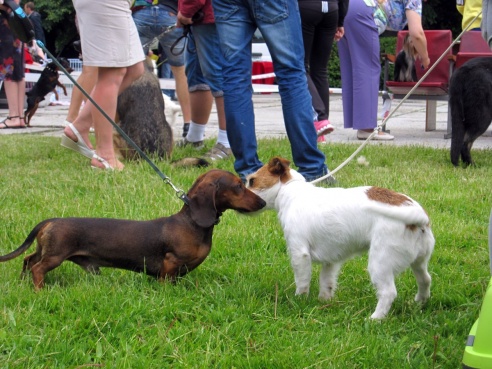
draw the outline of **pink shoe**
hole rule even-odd
[[[314,122],[314,124],[318,137],[321,136],[328,134],[329,134],[334,131],[334,128],[331,123],[327,120],[321,120],[323,121],[318,121]]]
[[[320,143],[325,144],[326,142],[326,140],[323,134],[322,136],[318,136],[317,141],[317,143]]]

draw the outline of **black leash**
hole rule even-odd
[[[134,148],[164,181],[167,184],[171,186],[176,193],[177,197],[182,200],[185,204],[189,205],[189,200],[185,192],[174,185],[169,177],[164,174],[155,164],[138,146],[113,120],[92,98],[76,81],[59,62],[47,49],[41,41],[37,40],[37,45],[43,49],[43,50],[70,80],[99,111],[112,125],[116,130],[125,140],[129,144]]]
[[[176,40],[175,41],[170,48],[171,53],[176,56],[180,55],[184,52],[185,48],[189,45],[184,46],[181,50],[175,53],[174,50],[178,43],[183,39],[187,39],[192,33],[191,28],[191,24],[187,24],[189,25],[183,25],[183,34]],[[191,19],[192,19],[193,23],[201,21],[204,17],[204,14],[202,10],[199,10],[198,12],[193,15]],[[191,52],[189,49],[187,51]]]

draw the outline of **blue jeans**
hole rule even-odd
[[[143,8],[133,13],[133,18],[139,34],[142,45],[144,45],[144,52],[147,56],[150,44],[155,37],[158,37],[164,54],[163,59],[166,58],[168,63],[172,66],[179,67],[184,65],[184,55],[185,39],[181,39],[172,51],[171,48],[175,42],[183,33],[183,28],[176,28],[169,32],[163,33],[168,26],[176,25],[177,16],[173,9],[163,5],[156,5]]]
[[[313,122],[311,97],[307,85],[304,64],[304,53],[301,24],[297,0],[214,0],[213,5],[217,29],[220,36],[221,49],[225,59],[223,88],[228,137],[236,160],[234,166],[236,171],[242,178],[260,168],[262,164],[258,157],[251,83],[252,67],[251,43],[254,31],[258,28],[262,34],[271,54],[274,68],[278,83],[287,135],[290,141],[293,160],[300,173],[309,181],[327,173],[324,154],[317,148],[317,137]]]
[[[222,69],[224,61],[220,49],[219,38],[215,24],[204,24],[202,25],[192,26],[186,50],[186,73],[188,81],[189,91],[191,92],[203,90],[211,90],[213,97],[219,97],[223,96],[223,71]]]

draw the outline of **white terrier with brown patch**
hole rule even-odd
[[[343,263],[348,259],[362,253],[368,251],[368,269],[372,282],[376,289],[378,301],[376,309],[370,318],[377,319],[385,318],[397,294],[394,280],[396,275],[411,266],[419,288],[414,300],[424,303],[430,296],[431,277],[426,269],[434,247],[435,240],[429,224],[429,217],[418,203],[405,195],[387,189],[369,186],[352,188],[321,188],[305,181],[304,177],[289,166],[290,162],[277,156],[255,173],[247,177],[246,186],[266,201],[266,209],[276,209],[283,230],[295,277],[296,295],[309,293],[312,266],[312,262],[321,263],[319,299],[324,300],[332,298],[336,288],[338,274]]]

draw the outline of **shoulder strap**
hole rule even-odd
[[[14,35],[24,43],[29,43],[35,39],[35,35],[33,27],[30,21],[27,17],[25,13],[19,5],[15,1],[11,0],[4,0],[4,5],[8,6],[12,11],[8,13],[3,12],[8,20],[9,26]]]

